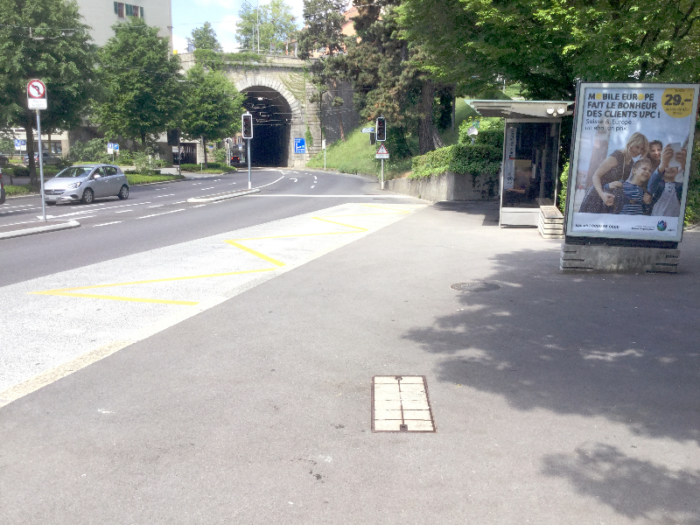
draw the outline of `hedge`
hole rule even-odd
[[[497,175],[500,169],[502,157],[502,149],[486,144],[457,144],[430,152],[424,155],[413,158],[412,167],[413,172],[409,178],[425,178],[442,174],[449,171],[459,174],[470,174]]]

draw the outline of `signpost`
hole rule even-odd
[[[324,152],[324,171],[326,168],[326,139],[322,139],[322,148]]]
[[[40,173],[40,186],[42,206],[42,211],[43,221],[46,222],[46,208],[44,184],[43,169],[43,158],[41,134],[40,110],[47,110],[47,94],[45,85],[41,80],[35,79],[30,81],[27,86],[28,105],[28,109],[36,110],[38,145],[38,153]]]
[[[375,158],[380,159],[381,161],[381,177],[380,188],[385,190],[384,175],[384,160],[389,158],[389,153],[383,143],[386,139],[386,121],[384,117],[378,117],[375,124],[376,134],[376,141],[380,143],[380,147],[376,154]]]
[[[248,111],[242,115],[242,137],[247,140],[247,153],[248,175],[248,189],[251,189],[251,166],[250,147],[250,143],[253,137],[253,121],[252,114]]]

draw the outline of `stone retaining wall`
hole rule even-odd
[[[484,175],[456,174],[452,172],[447,172],[440,175],[424,179],[393,179],[386,182],[386,189],[392,191],[409,195],[434,202],[443,201],[468,201],[491,200],[497,196],[497,176]]]

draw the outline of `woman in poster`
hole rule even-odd
[[[634,158],[647,155],[649,148],[649,142],[643,133],[635,132],[628,141],[624,150],[616,150],[600,165],[593,175],[592,180],[593,184],[587,192],[581,204],[579,213],[612,213],[615,200],[615,195],[604,190],[604,186],[616,181],[624,182],[629,177],[633,163]]]

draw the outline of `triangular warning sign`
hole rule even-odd
[[[377,154],[388,154],[388,150],[385,148],[384,144],[381,144],[379,149],[377,152]]]

